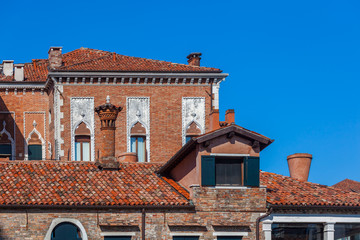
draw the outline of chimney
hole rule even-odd
[[[198,52],[194,52],[196,53],[191,53],[187,56],[188,60],[188,64],[192,66],[200,66],[200,63],[201,57],[200,57],[202,54]]]
[[[16,64],[14,65],[15,69],[14,76],[15,81],[24,81],[24,64]]]
[[[134,163],[138,161],[137,156],[137,154],[133,152],[125,152],[123,153],[118,156],[118,160],[119,162]]]
[[[12,60],[3,60],[3,74],[6,76],[13,76],[14,61]]]
[[[115,152],[115,128],[116,130],[115,124],[117,117],[118,113],[122,110],[122,107],[117,107],[110,103],[110,98],[111,97],[107,96],[105,104],[97,107],[95,109],[100,119],[101,123],[101,132],[100,155],[100,159],[97,159],[101,168],[106,169],[117,169],[120,164],[116,161]]]
[[[62,47],[50,47],[50,48],[48,52],[48,57],[50,69],[52,69],[57,68],[62,66]]]
[[[297,179],[301,181],[307,181],[308,179],[310,167],[312,159],[312,155],[307,153],[297,153],[290,155],[287,157],[288,165],[290,173],[290,177],[293,178]]]
[[[225,114],[225,122],[229,124],[227,125],[233,124],[231,123],[235,123],[235,114],[234,109],[228,109]]]
[[[217,109],[213,109],[211,113],[210,114],[210,127],[209,131],[212,131],[217,129],[220,128],[219,121],[219,110]]]

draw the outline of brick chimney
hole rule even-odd
[[[219,122],[219,110],[217,109],[213,109],[211,113],[210,114],[210,129],[209,129],[210,131],[218,129],[220,127]]]
[[[188,64],[192,66],[200,66],[200,63],[201,57],[200,57],[202,54],[198,52],[193,52],[195,53],[191,53],[187,56],[188,60]]]
[[[14,76],[15,81],[24,81],[24,64],[16,64],[14,65],[15,69]]]
[[[306,181],[308,180],[309,172],[311,164],[312,159],[312,155],[307,153],[297,153],[290,155],[287,157],[288,165],[290,173],[290,177],[297,179],[301,181]]]
[[[4,75],[7,76],[13,76],[14,65],[14,61],[12,60],[3,60],[3,68],[2,70]]]
[[[50,69],[54,69],[62,66],[62,47],[50,47],[49,52],[48,50],[48,55],[49,65]]]
[[[119,165],[118,161],[116,160],[115,153],[115,128],[116,130],[115,124],[117,117],[118,113],[122,110],[122,107],[117,107],[110,103],[110,98],[111,97],[107,96],[105,104],[97,107],[95,109],[100,119],[101,123],[101,132],[100,155],[100,159],[97,159],[101,168],[108,169],[117,169]]]
[[[229,125],[233,123],[235,123],[235,114],[234,109],[228,109],[225,114],[225,122],[229,124]]]

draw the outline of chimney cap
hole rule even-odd
[[[312,154],[306,153],[297,153],[287,156],[287,160],[294,158],[308,158],[312,159]]]
[[[203,54],[199,52],[192,52],[194,53],[190,53],[187,57],[189,59],[196,57],[199,57]]]
[[[63,47],[61,46],[52,46],[51,48],[50,46],[48,53],[49,53],[54,50],[60,50],[61,51]]]
[[[13,60],[3,60],[3,63],[13,63],[15,61]]]

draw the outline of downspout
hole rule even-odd
[[[260,240],[260,221],[263,219],[267,217],[272,213],[273,209],[271,207],[264,215],[260,216],[256,219],[256,240]]]
[[[143,208],[142,211],[142,240],[145,240],[145,216],[146,216],[145,212],[145,208]]]

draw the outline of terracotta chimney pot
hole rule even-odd
[[[287,157],[288,165],[290,173],[290,177],[297,179],[301,181],[306,181],[308,180],[309,172],[311,164],[312,159],[312,155],[307,153],[297,153],[290,155]]]
[[[123,152],[125,153],[121,153],[118,157],[118,161],[124,163],[134,163],[138,161],[137,158],[137,154],[133,152]]]

